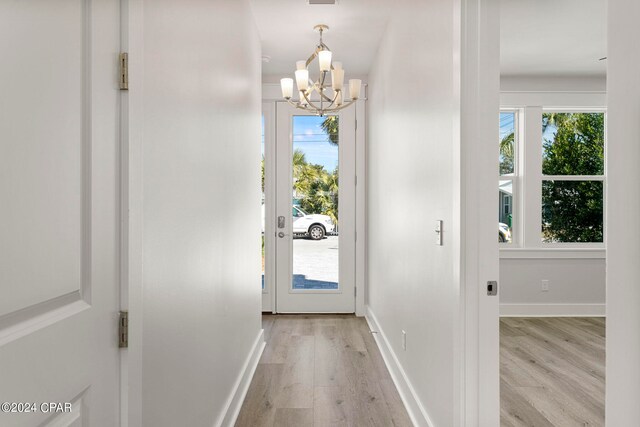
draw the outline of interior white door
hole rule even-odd
[[[119,297],[119,120],[118,56],[120,37],[120,0],[30,0],[0,2],[0,50],[3,65],[0,70],[0,403],[4,402],[0,416],[1,426],[70,425],[119,426],[119,360],[117,334]]]
[[[356,122],[355,108],[347,108],[329,117],[334,121],[334,127],[323,128],[322,124],[327,117],[318,117],[285,103],[277,103],[276,150],[276,212],[274,237],[276,241],[276,311],[282,313],[354,313],[355,307],[355,161]]]

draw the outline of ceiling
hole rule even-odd
[[[598,60],[606,55],[606,0],[501,0],[501,74],[507,76],[605,76],[607,62]],[[390,16],[393,12],[394,0],[338,0],[337,5],[309,5],[306,0],[250,0],[262,42],[262,54],[270,57],[270,62],[263,62],[263,76],[274,78],[294,75],[295,61],[308,58],[317,44],[318,34],[313,30],[313,26],[320,23],[329,25],[330,29],[324,36],[324,41],[332,50],[336,60],[341,60],[346,71],[346,78],[367,75]]]
[[[599,58],[606,56],[606,0],[501,0],[501,75],[530,75],[553,76],[581,75],[586,76],[604,76],[606,72],[606,61],[599,61]]]
[[[308,58],[313,52],[318,42],[318,33],[312,29],[317,24],[326,24],[331,28],[324,35],[324,42],[333,51],[334,59],[342,62],[346,72],[345,78],[367,75],[392,10],[393,0],[338,0],[337,5],[309,5],[306,0],[250,0],[262,42],[262,54],[272,57],[268,63],[263,63],[263,76],[293,76],[296,61]]]

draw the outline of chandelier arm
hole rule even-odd
[[[340,91],[336,91],[333,99],[327,107],[327,109],[331,108],[334,104],[337,99],[339,92]]]
[[[336,112],[348,107],[358,100],[351,100],[353,101],[349,101],[349,102],[337,107],[331,109],[327,109],[324,111],[329,112]]]
[[[292,106],[298,109],[305,110],[307,109],[299,103],[297,103],[291,100],[291,98],[285,100]]]

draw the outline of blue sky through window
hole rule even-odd
[[[330,143],[328,135],[322,128],[321,125],[325,118],[316,116],[294,116],[293,121],[293,139],[294,149],[301,149],[304,153],[308,163],[322,165],[327,172],[332,172],[338,165],[338,147]]]
[[[500,138],[501,140],[507,135],[515,131],[515,114],[512,112],[505,112],[500,114]]]

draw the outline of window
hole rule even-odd
[[[513,111],[502,111],[500,115],[499,167],[499,195],[498,220],[499,224],[498,231],[498,240],[502,243],[511,243],[513,232],[513,207],[514,185],[517,169],[516,155],[517,145],[516,143],[517,139],[516,125],[517,121],[517,112]]]
[[[500,114],[498,194],[498,238],[504,247],[533,248],[552,248],[564,246],[602,248],[605,236],[605,159],[606,151],[605,136],[606,114],[603,110],[587,109],[582,111],[554,110],[537,107],[524,107],[511,110],[502,110]]]
[[[604,208],[604,158],[605,118],[602,112],[544,112],[542,116],[542,183],[541,238],[544,243],[588,243],[603,242]]]

